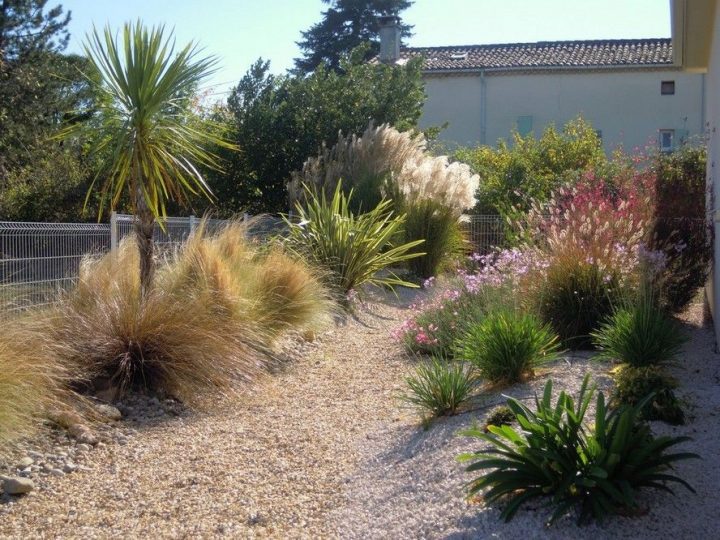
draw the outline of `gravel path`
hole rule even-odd
[[[454,432],[483,417],[484,409],[440,421],[424,432],[412,412],[399,408],[395,397],[412,363],[387,336],[407,313],[399,304],[407,305],[409,297],[399,302],[375,302],[354,318],[324,334],[307,352],[256,387],[255,391],[217,413],[167,415],[153,421],[121,422],[118,435],[90,450],[68,440],[51,451],[62,453],[64,444],[82,467],[70,475],[44,477],[42,487],[24,498],[0,505],[0,538],[135,538],[262,537],[285,538],[610,538],[712,538],[720,526],[715,494],[720,480],[720,469],[712,464],[720,454],[720,433],[716,426],[720,412],[720,368],[709,330],[694,326],[679,377],[693,417],[688,426],[676,428],[655,424],[657,431],[692,435],[696,441],[687,446],[703,455],[706,460],[681,464],[681,473],[698,489],[698,495],[650,495],[650,514],[636,519],[620,518],[579,530],[567,519],[548,531],[541,526],[547,511],[521,511],[510,525],[498,522],[498,510],[465,503],[462,486],[468,479],[454,457],[474,446]],[[560,388],[576,389],[585,371],[591,369],[605,386],[601,365],[576,358],[558,363],[548,371]],[[529,395],[545,381],[541,375],[533,384],[507,390],[514,395]],[[489,396],[488,404],[500,397]]]

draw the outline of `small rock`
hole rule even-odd
[[[3,483],[3,490],[6,494],[13,495],[20,495],[28,493],[34,489],[34,484],[32,480],[27,478],[13,477],[9,478],[6,478]]]
[[[44,454],[40,452],[36,451],[28,451],[28,456],[36,460],[41,459],[44,457]]]
[[[84,443],[81,443],[77,445],[77,449],[81,451],[90,451],[92,448],[92,446],[88,444]]]
[[[98,413],[106,419],[114,421],[120,420],[122,419],[122,415],[121,411],[117,408],[111,405],[102,403],[100,404],[96,404],[95,408]]]
[[[49,414],[49,418],[54,422],[64,428],[69,429],[74,425],[82,423],[82,418],[77,413],[73,411],[66,410],[64,411],[56,411]]]
[[[65,473],[61,469],[57,468],[54,468],[50,469],[49,473],[54,476],[64,476]]]
[[[78,466],[73,463],[69,462],[64,465],[63,470],[64,473],[71,473],[76,471]]]
[[[68,429],[69,433],[77,439],[81,443],[92,445],[96,445],[98,442],[98,438],[93,433],[86,425],[80,423],[71,425]]]
[[[20,469],[23,469],[28,467],[34,464],[34,459],[28,456],[26,456],[19,460],[17,467]]]

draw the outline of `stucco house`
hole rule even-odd
[[[687,73],[702,73],[705,81],[705,99],[703,103],[704,132],[706,137],[708,153],[706,176],[708,184],[707,213],[711,220],[714,233],[713,253],[714,257],[713,269],[706,290],[709,305],[712,313],[717,344],[720,334],[720,266],[717,262],[720,258],[720,214],[717,208],[717,203],[720,199],[720,7],[720,0],[670,0],[674,53],[673,62]]]
[[[514,128],[522,134],[533,132],[537,135],[550,123],[561,126],[581,113],[597,129],[608,152],[620,144],[627,150],[653,143],[669,151],[689,136],[702,134],[704,125],[704,74],[683,71],[674,61],[672,40],[668,38],[589,41],[573,41],[411,48],[400,47],[395,17],[385,17],[381,29],[381,61],[402,63],[413,57],[422,56],[427,99],[420,123],[421,127],[448,125],[439,137],[449,145],[495,144],[500,138],[509,139]]]

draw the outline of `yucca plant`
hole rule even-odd
[[[679,327],[658,305],[650,288],[645,285],[635,302],[621,306],[592,336],[595,345],[599,351],[597,358],[626,363],[636,367],[667,364],[675,359],[686,340]]]
[[[333,287],[344,294],[367,282],[374,285],[416,287],[416,285],[402,279],[388,269],[424,254],[412,251],[423,243],[423,239],[396,245],[394,240],[401,233],[405,216],[393,214],[390,201],[383,201],[374,208],[357,216],[350,210],[349,203],[352,197],[352,189],[346,197],[339,182],[336,187],[332,199],[328,200],[324,192],[316,193],[306,186],[306,204],[296,204],[298,221],[283,217],[290,231],[285,241],[287,247],[313,264],[327,270],[327,277]]]
[[[203,80],[215,71],[217,62],[214,57],[199,58],[199,48],[192,43],[177,51],[171,35],[165,38],[163,27],[154,27],[149,30],[139,21],[133,25],[125,23],[120,40],[107,26],[101,35],[95,28],[84,47],[87,58],[100,76],[100,84],[90,78],[91,84],[96,85],[103,98],[99,116],[87,124],[75,123],[61,133],[60,137],[73,137],[79,135],[93,143],[93,153],[110,156],[103,171],[102,202],[113,208],[117,206],[124,194],[128,194],[136,218],[135,229],[140,255],[139,259],[141,291],[147,293],[153,276],[153,230],[156,219],[165,217],[167,200],[185,203],[189,196],[200,194],[210,197],[210,190],[197,167],[219,168],[218,158],[208,149],[212,146],[234,147],[215,134],[216,130],[207,123],[187,122],[188,99]]]
[[[637,508],[637,494],[643,488],[652,488],[672,492],[666,484],[677,483],[695,492],[686,481],[667,472],[676,461],[700,457],[688,452],[668,453],[668,449],[691,439],[684,437],[653,437],[648,426],[639,422],[642,403],[637,406],[622,406],[614,410],[607,409],[603,393],[598,393],[596,401],[596,418],[592,428],[584,423],[585,416],[596,389],[586,375],[576,402],[568,393],[561,392],[556,403],[552,404],[552,381],[546,383],[542,399],[535,398],[535,412],[511,397],[507,401],[519,425],[519,431],[507,425],[488,427],[489,434],[477,427],[461,433],[492,445],[490,450],[460,455],[459,460],[472,463],[465,469],[469,472],[483,471],[483,475],[469,483],[469,496],[482,494],[487,503],[506,502],[500,516],[507,521],[511,520],[521,506],[531,499],[549,497],[554,510],[549,519],[549,525],[573,509],[577,510],[579,524],[593,518],[600,520],[607,515]]]
[[[414,374],[406,378],[407,391],[401,395],[400,399],[414,406],[435,416],[452,415],[456,413],[459,406],[469,398],[477,385],[477,380],[473,373],[461,362],[451,362],[434,356],[429,361],[425,361],[417,367]]]
[[[507,384],[518,382],[531,373],[535,367],[557,358],[559,350],[558,338],[548,325],[544,325],[532,314],[522,314],[510,309],[500,309],[489,314],[478,323],[471,325],[456,345],[455,356],[471,363],[483,378],[492,383]]]

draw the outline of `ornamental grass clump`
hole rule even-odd
[[[575,509],[579,524],[594,519],[601,520],[608,515],[635,512],[639,509],[638,495],[644,487],[671,492],[668,484],[675,483],[695,492],[686,481],[670,472],[677,461],[699,458],[695,453],[681,452],[668,453],[669,449],[691,439],[684,437],[654,437],[648,426],[640,422],[644,401],[635,406],[624,405],[616,409],[607,409],[603,393],[597,394],[594,425],[586,425],[585,417],[596,389],[586,375],[576,401],[564,391],[552,403],[552,381],[547,381],[541,401],[536,395],[534,411],[515,399],[509,398],[506,403],[513,411],[519,429],[506,425],[488,427],[489,434],[476,427],[461,433],[490,445],[490,449],[459,456],[459,460],[470,463],[466,471],[483,473],[469,483],[469,496],[482,496],[487,503],[504,502],[500,518],[510,521],[522,505],[533,499],[546,498],[553,509],[548,525]]]
[[[60,362],[37,344],[37,336],[46,331],[46,318],[29,312],[3,322],[3,330],[0,336],[0,458],[10,448],[10,444],[25,436],[31,435],[41,425],[43,417],[52,410],[61,408],[73,399],[69,387],[71,382],[82,375],[72,370],[72,366]]]
[[[414,374],[406,378],[407,391],[400,396],[401,400],[413,406],[434,416],[454,415],[462,404],[470,398],[477,385],[477,379],[472,370],[460,362],[452,362],[442,358],[433,357],[429,360],[423,361],[415,370]]]
[[[47,328],[34,336],[36,345],[63,365],[74,367],[86,376],[90,391],[102,388],[115,388],[119,394],[131,389],[140,389],[174,396],[186,402],[199,403],[205,398],[232,392],[238,382],[249,381],[262,373],[272,356],[271,348],[275,339],[286,330],[315,328],[328,314],[329,300],[324,288],[305,265],[275,249],[259,250],[245,239],[243,225],[232,224],[214,235],[206,235],[204,225],[180,248],[159,265],[153,285],[141,296],[139,275],[134,270],[139,254],[134,238],[122,240],[117,253],[84,259],[77,285],[61,297],[58,305],[46,311]]]
[[[543,325],[534,315],[507,309],[500,309],[489,314],[481,321],[472,325],[460,339],[456,347],[455,356],[470,363],[483,379],[493,384],[512,384],[523,380],[532,374],[536,367],[556,359],[559,352],[558,338],[548,325]]]
[[[459,221],[464,211],[473,208],[476,202],[475,196],[479,183],[479,176],[473,174],[467,165],[449,160],[447,156],[433,156],[427,153],[424,135],[413,132],[401,132],[386,124],[376,127],[371,124],[361,136],[340,136],[337,144],[331,149],[323,148],[319,156],[309,158],[300,172],[295,173],[288,187],[291,200],[305,205],[309,200],[303,186],[310,186],[314,193],[324,193],[329,199],[342,179],[347,194],[352,190],[354,196],[349,203],[353,213],[368,212],[384,199],[392,200],[392,210],[407,215],[403,238],[406,243],[423,240],[422,254],[407,261],[411,271],[424,278],[437,274],[454,257],[462,251],[463,244]]]
[[[678,325],[658,304],[657,299],[650,286],[644,286],[634,301],[623,303],[592,335],[594,343],[599,351],[598,358],[613,361],[618,361],[636,367],[669,364],[676,358],[686,340]]]
[[[326,281],[336,292],[344,295],[364,284],[378,285],[392,287],[397,286],[416,287],[416,285],[400,278],[391,268],[396,267],[423,254],[412,250],[421,246],[423,239],[405,243],[395,241],[402,233],[405,216],[396,214],[391,210],[392,202],[384,200],[368,211],[357,215],[351,211],[352,190],[346,197],[339,181],[329,201],[324,192],[314,193],[307,186],[307,199],[305,205],[297,204],[298,221],[283,217],[289,230],[284,244],[297,255],[323,270]]]

